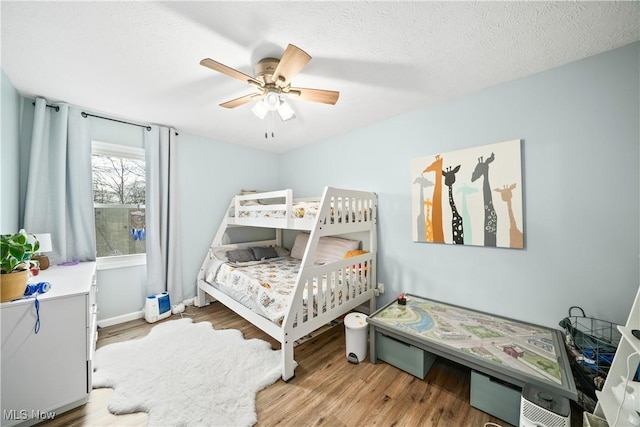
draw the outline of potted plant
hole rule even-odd
[[[34,236],[22,230],[18,234],[12,234],[0,235],[0,302],[4,302],[13,300],[22,297],[26,288],[29,275],[29,270],[33,262],[31,259],[39,249],[39,242]]]

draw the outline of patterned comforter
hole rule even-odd
[[[281,324],[288,309],[290,300],[295,289],[297,276],[301,265],[301,260],[289,257],[284,257],[238,266],[215,259],[210,264],[205,275],[205,280],[212,285],[217,287],[246,306],[266,317],[275,323]],[[313,281],[313,308],[316,312],[318,304],[315,298],[320,281],[324,292],[330,283],[330,303],[334,305],[336,296],[334,290],[343,283],[343,278],[347,277],[345,283],[346,298],[367,290],[366,275],[363,269],[351,269],[339,270],[329,281],[326,277]],[[305,317],[308,309],[307,287],[305,287],[303,295]],[[354,282],[357,286],[349,286],[349,281]],[[342,291],[338,293],[339,300],[343,295]]]

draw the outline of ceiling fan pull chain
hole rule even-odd
[[[264,120],[265,126],[265,139],[269,139],[269,132],[271,135],[271,139],[275,137],[274,128],[274,113],[275,112],[271,111],[267,114],[271,115]],[[269,128],[271,128],[271,129],[270,133]]]

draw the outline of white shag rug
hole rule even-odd
[[[156,326],[143,338],[104,346],[96,351],[94,361],[93,388],[114,388],[114,394],[107,408],[114,414],[123,414],[137,412],[148,412],[150,426],[251,426],[257,422],[255,400],[257,392],[271,384],[281,377],[282,363],[280,350],[273,350],[268,342],[257,339],[245,340],[239,330],[215,330],[210,322],[193,323],[191,319],[185,318],[162,323]]]

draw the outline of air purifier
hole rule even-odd
[[[554,394],[530,384],[525,384],[522,390],[521,401],[520,427],[570,427],[571,424],[570,419],[571,411],[569,399]]]

